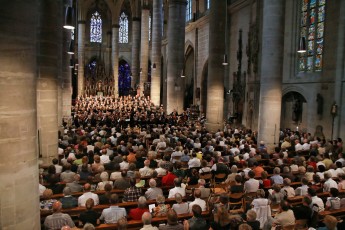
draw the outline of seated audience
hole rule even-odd
[[[60,200],[60,201],[62,205],[62,208],[65,209],[76,207],[78,206],[78,200],[74,197],[72,195],[71,189],[69,187],[65,187],[63,191],[64,198],[63,196]]]
[[[187,220],[184,220],[184,229],[187,230],[207,230],[209,229],[206,221],[202,216],[202,210],[200,206],[196,204],[192,206],[192,209],[193,217]]]
[[[129,212],[129,218],[133,219],[134,220],[140,220],[144,212],[149,212],[149,210],[147,206],[147,201],[145,197],[144,196],[140,196],[138,200],[138,207],[136,208],[132,208]]]
[[[170,209],[170,205],[166,204],[165,203],[165,197],[159,194],[156,200],[157,206],[153,208],[153,216],[156,217],[156,216],[159,217],[166,216],[169,209]]]
[[[153,200],[156,199],[158,195],[163,195],[163,192],[161,188],[156,187],[156,180],[152,179],[150,179],[149,182],[150,189],[149,187],[145,193],[145,197],[149,200]]]
[[[202,211],[206,211],[207,207],[206,202],[200,198],[201,196],[201,191],[198,189],[197,188],[194,192],[194,196],[195,200],[189,204],[189,210],[192,210],[192,206],[195,204],[199,205],[201,207]]]
[[[136,185],[136,181],[133,177],[131,180],[130,178],[130,187],[125,190],[123,197],[123,201],[126,202],[133,202],[138,200],[141,195],[142,197],[142,192],[141,188],[137,188]]]
[[[86,202],[85,207],[86,207],[86,211],[80,214],[79,217],[79,227],[81,227],[85,225],[86,223],[90,223],[94,225],[95,226],[100,224],[99,218],[100,216],[98,213],[93,210],[94,204],[94,203],[93,199],[89,198]]]
[[[78,200],[78,206],[85,207],[86,200],[90,198],[92,198],[94,200],[94,204],[97,205],[99,204],[99,198],[97,194],[91,192],[91,185],[88,183],[87,182],[84,186],[84,194],[79,197]]]
[[[175,196],[176,204],[173,204],[172,209],[174,209],[175,210],[177,214],[182,214],[189,213],[189,204],[187,202],[183,202],[183,198],[181,194],[180,193],[176,193]]]
[[[75,225],[73,221],[69,215],[67,214],[61,213],[62,206],[61,202],[57,201],[55,202],[54,202],[52,206],[53,214],[46,217],[43,226],[44,224],[45,229],[48,230],[52,230],[61,229],[62,227],[67,225],[68,226],[72,228],[76,226]]]
[[[116,194],[112,194],[110,198],[110,201],[111,205],[109,208],[103,209],[102,213],[99,219],[105,223],[107,224],[116,223],[117,223],[118,220],[123,217],[126,217],[127,215],[125,208],[119,207],[115,205],[118,203],[118,195]]]

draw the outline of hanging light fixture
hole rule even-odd
[[[72,7],[70,6],[69,5],[66,9],[65,16],[65,23],[63,27],[66,29],[73,30],[75,28],[73,23],[74,21],[74,11]]]
[[[227,64],[228,66],[228,61],[227,54],[224,54],[223,59],[222,65],[226,66]]]
[[[296,52],[301,53],[305,53],[306,51],[306,40],[304,36],[302,37],[300,37],[298,51]]]
[[[142,74],[142,68],[140,68],[140,74]]]
[[[183,67],[181,73],[181,78],[184,78],[185,76],[185,69]]]
[[[74,40],[71,40],[69,47],[69,49],[67,53],[73,55],[74,53]]]

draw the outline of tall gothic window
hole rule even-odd
[[[119,43],[128,43],[129,39],[128,30],[128,16],[123,12],[122,12],[119,19],[119,27],[120,25],[119,32]]]
[[[323,58],[324,33],[325,10],[326,0],[299,0],[301,4],[300,21],[300,37],[305,37],[307,49],[305,53],[300,54],[299,59],[299,72],[309,72],[320,71],[322,70]]]
[[[102,41],[102,20],[100,15],[96,10],[96,12],[92,14],[91,18],[90,27],[90,42],[94,42],[101,43]]]
[[[187,0],[186,15],[186,22],[190,21],[192,18],[192,0]]]
[[[206,10],[210,9],[210,0],[206,0]]]

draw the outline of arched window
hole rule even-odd
[[[206,4],[205,2],[206,6],[206,10],[210,9],[210,0],[206,0]]]
[[[299,54],[298,67],[300,72],[313,72],[322,70],[323,55],[324,37],[324,30],[325,12],[326,0],[299,0],[301,5],[300,20],[300,38],[304,37],[306,41],[306,53]]]
[[[101,43],[102,41],[102,20],[100,15],[96,10],[96,12],[92,14],[91,18],[90,27],[90,42],[94,42]]]
[[[186,22],[190,21],[192,18],[192,0],[187,0],[186,13]]]
[[[128,16],[123,12],[122,12],[119,19],[119,43],[128,43],[129,38],[128,37]]]

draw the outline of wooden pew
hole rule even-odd
[[[76,208],[64,209],[63,208],[62,213],[64,213],[68,214],[73,217],[74,216],[79,216],[79,214],[87,210],[86,209],[85,207],[74,207]],[[118,206],[121,207],[128,209],[132,208],[136,208],[138,204],[138,202],[124,202],[122,203],[115,204]],[[110,204],[105,204],[103,205],[95,205],[93,209],[97,212],[101,213],[103,209],[111,207],[110,206]],[[41,210],[41,219],[43,219],[47,216],[52,214],[53,213],[52,210]],[[176,202],[175,198],[167,198],[165,201],[166,204],[171,204],[171,206]],[[154,200],[148,200],[147,203],[147,205],[151,204],[155,204],[157,202]]]
[[[140,220],[129,220],[128,222],[127,229],[139,229],[143,227],[143,222]],[[95,228],[98,230],[116,230],[117,228],[117,224],[102,224],[98,226]],[[167,217],[154,217],[151,222],[153,226],[154,225],[157,226],[162,223],[166,223],[167,219]],[[189,214],[182,214],[178,215],[178,219],[181,221],[185,219],[188,219],[192,217],[193,216],[192,213],[187,213]],[[210,215],[210,212],[208,211],[204,211],[202,214],[203,217],[207,219]]]
[[[125,191],[126,190],[114,189],[110,192],[113,193],[115,193],[121,196]],[[169,190],[173,188],[172,186],[161,186],[163,187],[159,187],[163,190],[163,193],[165,193],[169,191]],[[53,199],[59,199],[63,197],[64,195],[61,193],[57,194],[55,194],[50,198]],[[76,192],[78,193],[73,193],[72,196],[78,197],[82,195],[83,195],[84,192]],[[105,191],[93,191],[93,193],[100,195],[105,193]],[[149,188],[142,188],[144,194],[144,192]],[[41,196],[41,200],[45,200],[42,198]]]
[[[326,215],[331,215],[338,218],[341,217],[345,217],[345,207],[343,208],[338,209],[334,210],[331,210],[319,212],[319,219],[322,220],[323,220]]]

